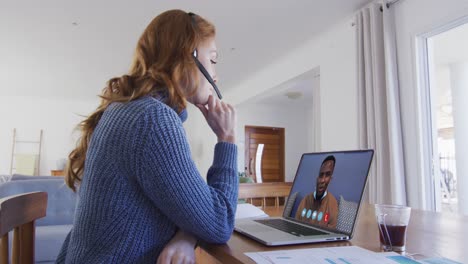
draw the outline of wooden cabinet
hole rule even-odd
[[[51,175],[54,176],[64,176],[65,174],[64,175],[64,170],[51,170]]]

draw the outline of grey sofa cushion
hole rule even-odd
[[[53,179],[49,180],[27,180],[11,181],[0,185],[0,198],[17,194],[38,191],[44,191],[48,193],[48,204],[46,213],[46,217],[45,217],[36,221],[36,226],[72,224],[73,220],[76,203],[76,194],[71,191],[64,183],[63,179]]]
[[[11,175],[0,175],[0,184],[2,184],[10,181],[12,177]]]
[[[63,182],[64,178],[63,176],[34,176],[18,174],[13,174],[11,178],[12,181],[17,180],[37,180],[42,179],[46,180],[51,179],[61,179]]]
[[[36,228],[35,261],[40,262],[55,261],[61,248],[66,236],[70,231],[73,225],[54,225],[52,226],[41,226]]]
[[[355,219],[358,207],[358,203],[350,201],[346,201],[342,196],[340,196],[338,210],[337,225],[336,227],[339,231],[347,233],[351,233],[353,227],[354,219]]]

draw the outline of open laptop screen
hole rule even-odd
[[[294,202],[291,212],[285,216],[293,218],[302,222],[339,231],[343,233],[351,235],[364,189],[373,154],[373,150],[364,150],[360,151],[351,151],[316,153],[309,153],[303,154],[298,168],[290,195],[291,198],[288,204]]]

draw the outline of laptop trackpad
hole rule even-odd
[[[238,227],[237,231],[245,234],[264,243],[265,244],[270,245],[271,241],[293,241],[299,238],[290,234],[274,228],[258,223],[254,222],[252,223],[243,223],[237,226]]]
[[[295,239],[298,237],[293,235],[277,229],[259,223],[253,222],[243,223],[238,226],[238,231],[246,234],[255,236],[260,239],[264,241],[288,240]]]

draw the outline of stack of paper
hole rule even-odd
[[[268,216],[264,211],[257,207],[251,204],[247,203],[243,204],[238,204],[237,207],[235,218],[236,219],[250,218],[254,217],[258,218],[263,217],[268,217]]]

